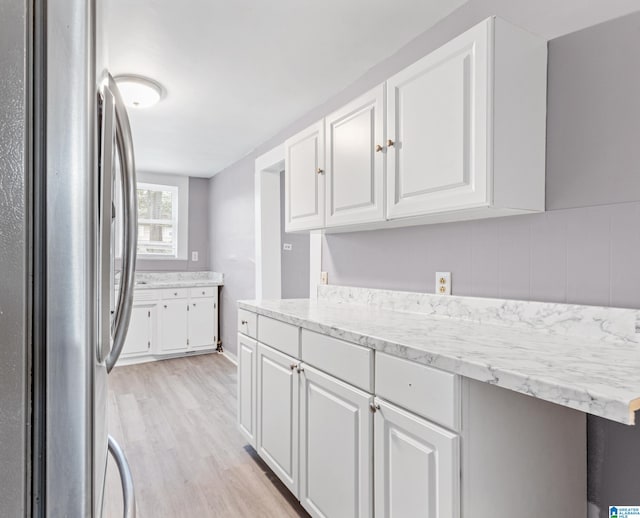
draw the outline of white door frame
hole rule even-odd
[[[281,245],[280,210],[280,173],[285,169],[285,148],[283,143],[255,159],[255,293],[256,299],[281,299]],[[310,232],[310,297],[315,298],[320,277],[322,240],[322,231]]]

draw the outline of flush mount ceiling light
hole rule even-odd
[[[145,77],[134,75],[120,75],[115,78],[124,102],[127,107],[138,108],[148,108],[158,103],[162,97],[163,91],[162,86],[157,82]]]

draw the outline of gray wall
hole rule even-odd
[[[636,14],[554,40],[550,43],[549,68],[547,198],[548,213],[534,216],[327,236],[323,244],[323,265],[332,283],[426,291],[432,291],[435,270],[452,271],[454,293],[640,307],[640,204],[639,146],[640,138],[640,69],[637,65],[640,45],[640,15]],[[509,20],[511,3],[495,1],[490,9],[472,1],[366,73],[359,80],[273,137],[258,149],[211,180],[212,222],[212,266],[227,275],[222,322],[222,336],[228,349],[235,353],[236,299],[253,297],[253,160],[291,135],[375,85],[489,15],[503,15]],[[589,497],[600,506],[637,501],[640,493],[640,427],[629,428],[601,419],[589,418]]]
[[[209,179],[189,177],[188,246],[188,260],[137,260],[136,271],[199,271],[208,270],[210,266],[209,256],[210,252],[209,240],[210,236],[209,228],[211,219],[209,212]],[[197,262],[191,261],[191,251],[198,251],[199,257]]]
[[[225,284],[220,293],[220,335],[224,348],[235,355],[237,350],[236,338],[237,320],[237,300],[252,299],[255,295],[255,262],[254,163],[255,157],[249,155],[222,174],[215,175],[210,181],[209,197],[210,221],[210,265],[213,270],[223,273],[225,277]]]
[[[308,233],[285,233],[285,184],[284,173],[280,174],[280,215],[281,245],[288,243],[292,245],[292,250],[288,251],[281,249],[281,298],[309,298],[310,258],[310,238]]]
[[[489,220],[324,236],[323,265],[332,283],[350,285],[434,292],[434,271],[451,271],[454,294],[605,305],[640,308],[640,119],[640,53],[640,14],[636,14],[551,41],[549,47],[547,174],[547,214]],[[629,427],[591,416],[588,421],[589,500],[606,510],[609,505],[640,503],[640,426]]]
[[[0,125],[0,467],[0,516],[26,516],[28,507],[27,471],[28,459],[27,454],[29,419],[27,399],[30,367],[29,360],[30,335],[27,308],[30,285],[28,254],[29,207],[28,203],[31,171],[28,165],[28,130],[26,126],[29,89],[29,65],[25,48],[28,41],[27,1],[0,2]]]

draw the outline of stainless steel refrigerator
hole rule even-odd
[[[123,346],[131,312],[137,235],[135,168],[128,116],[107,67],[106,46],[101,29],[106,3],[98,0],[1,0],[0,13],[0,516],[90,517],[102,515],[107,458],[110,451],[122,476],[125,516],[135,515],[133,483],[122,449],[108,436],[107,401],[108,376]],[[115,214],[122,214],[123,256],[118,300],[112,301],[113,233]],[[122,206],[118,212],[112,200],[122,199]]]

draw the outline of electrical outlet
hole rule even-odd
[[[321,272],[320,279],[321,284],[326,285],[328,284],[328,272]]]
[[[290,243],[284,243],[283,246],[283,250],[286,251],[291,251],[292,249],[292,244]]]
[[[193,262],[197,262],[198,260],[198,251],[192,251],[191,256],[191,261]]]
[[[451,295],[451,272],[436,272],[435,277],[435,293],[441,295]]]

